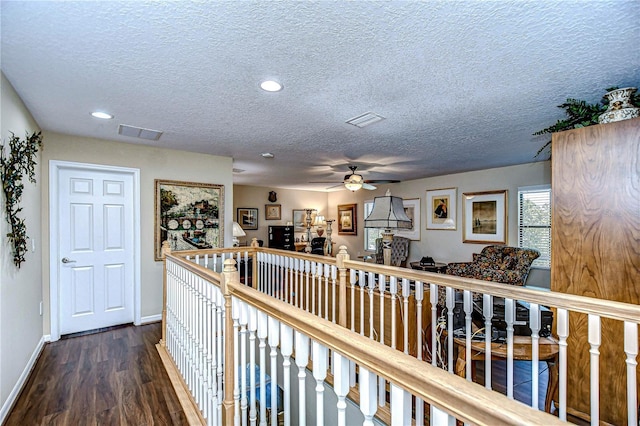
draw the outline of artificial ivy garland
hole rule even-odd
[[[42,139],[41,132],[34,133],[26,136],[24,141],[11,132],[9,147],[10,152],[8,158],[5,154],[5,146],[0,144],[0,176],[5,197],[5,205],[7,220],[12,229],[7,235],[12,245],[14,264],[19,268],[24,261],[27,250],[27,238],[25,221],[16,215],[23,209],[19,205],[24,187],[22,181],[23,175],[28,174],[30,182],[35,183],[35,158],[39,149],[42,145]]]

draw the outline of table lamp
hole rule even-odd
[[[323,226],[326,224],[325,219],[323,215],[316,215],[313,225],[314,226],[316,227],[316,232],[318,236],[319,237],[320,237],[324,234],[324,230]]]
[[[238,247],[240,243],[238,237],[242,237],[246,236],[246,233],[238,223],[234,221],[232,225],[232,230],[233,238],[232,242],[234,247]]]
[[[391,243],[393,239],[393,235],[390,229],[410,229],[412,225],[411,221],[407,216],[404,209],[402,197],[392,197],[388,189],[385,196],[375,197],[373,208],[369,216],[365,220],[365,228],[384,228],[382,241],[384,265],[391,265]]]

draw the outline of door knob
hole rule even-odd
[[[61,262],[66,264],[69,263],[73,263],[77,262],[75,260],[71,260],[66,257],[62,258]]]

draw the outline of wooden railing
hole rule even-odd
[[[560,420],[566,420],[567,370],[566,360],[569,312],[588,314],[592,364],[592,422],[598,420],[598,324],[601,317],[623,322],[626,339],[619,344],[627,366],[627,410],[629,424],[637,424],[637,369],[639,306],[528,289],[487,282],[352,261],[343,249],[335,258],[256,248],[182,252],[167,259],[166,320],[162,348],[170,355],[199,411],[202,420],[212,424],[241,424],[246,420],[266,419],[266,403],[257,411],[257,401],[267,401],[265,391],[270,378],[270,407],[278,406],[278,388],[283,388],[283,414],[285,422],[297,413],[298,423],[304,424],[308,413],[305,392],[296,393],[290,374],[292,356],[298,370],[298,392],[305,389],[306,368],[311,364],[316,386],[316,408],[323,406],[324,382],[332,383],[338,402],[333,411],[337,422],[344,421],[347,393],[360,405],[360,414],[367,425],[374,414],[389,424],[408,424],[412,417],[434,425],[454,418],[476,424],[517,423],[548,424],[559,419],[538,411],[540,340],[540,306],[554,307],[557,333],[558,393],[546,396],[554,399]],[[484,345],[485,371],[492,371],[492,355],[498,355],[490,340],[479,343],[471,340],[471,333],[454,340],[453,320],[454,290],[462,290],[466,328],[471,330],[472,292],[483,294],[484,306],[491,306],[492,297],[505,297],[507,330],[504,355],[507,365],[506,397],[492,391],[491,374],[487,374],[484,389],[472,383],[472,362],[467,362],[463,373],[455,370],[455,347],[459,358],[472,359],[471,349]],[[531,402],[536,411],[513,401],[514,368],[513,300],[530,302],[532,336],[529,341],[532,385]],[[446,292],[447,317],[443,320],[437,307],[438,291]],[[312,423],[322,425],[324,410],[316,409]],[[484,309],[486,324],[491,327],[491,311]],[[270,364],[266,364],[266,344],[270,346]],[[277,355],[285,359],[282,365],[276,364]],[[450,373],[466,374],[467,381]],[[291,406],[292,394],[299,403]],[[222,359],[233,359],[234,363],[222,363]]]

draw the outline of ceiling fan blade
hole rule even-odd
[[[400,180],[384,179],[379,179],[377,180],[367,180],[363,181],[366,183],[373,184],[384,184],[394,183],[398,183],[402,182]]]
[[[373,190],[377,189],[376,187],[372,185],[367,183],[363,183],[362,188],[366,190]]]

